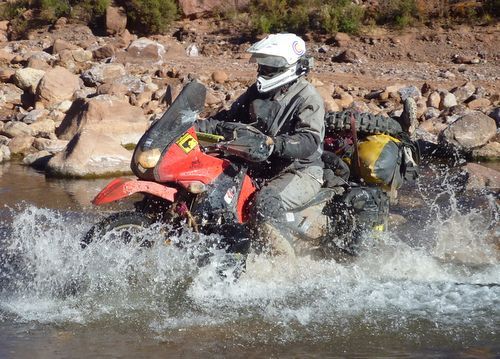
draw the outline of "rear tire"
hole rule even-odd
[[[100,240],[106,236],[110,237],[109,240],[118,240],[124,243],[129,243],[134,238],[134,234],[138,233],[142,229],[148,228],[155,222],[154,219],[141,212],[121,212],[110,215],[93,226],[85,235],[80,244],[83,250],[91,243],[97,240]],[[136,238],[140,247],[150,247],[155,243],[146,239]],[[113,239],[112,235],[117,235]]]

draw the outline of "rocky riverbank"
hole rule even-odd
[[[224,24],[209,20],[180,21],[176,24],[169,35],[140,38],[126,31],[126,20],[122,12],[112,9],[107,13],[107,36],[97,36],[87,26],[69,22],[61,17],[54,26],[30,32],[26,40],[8,41],[9,22],[0,22],[0,162],[21,158],[23,162],[56,176],[69,177],[103,176],[129,172],[130,150],[154,119],[164,112],[186,82],[195,77],[208,87],[205,117],[229,105],[254,80],[255,68],[249,64],[245,51],[250,42],[237,36],[237,30],[222,31]],[[310,52],[316,59],[316,67],[310,78],[322,95],[329,111],[352,109],[397,117],[402,111],[402,99],[411,95],[417,101],[419,125],[416,131],[417,137],[436,155],[448,156],[455,153],[472,162],[487,160],[500,161],[500,137],[497,132],[500,121],[500,55],[494,40],[500,36],[498,25],[484,28],[420,29],[397,33],[377,28],[356,38],[339,33],[335,37],[306,35]],[[463,164],[469,176],[468,188],[500,188],[500,177],[498,172],[475,163]]]

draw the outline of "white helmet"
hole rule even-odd
[[[251,46],[247,51],[252,54],[250,61],[255,62],[259,65],[258,69],[257,86],[258,91],[262,93],[267,92],[290,82],[305,74],[309,70],[307,61],[299,61],[305,58],[306,49],[304,40],[294,34],[286,33],[281,34],[273,34],[258,42]]]

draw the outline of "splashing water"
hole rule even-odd
[[[129,245],[103,242],[94,243],[85,250],[80,249],[79,240],[91,225],[87,220],[55,211],[31,206],[14,212],[10,232],[0,242],[0,312],[2,317],[22,322],[93,324],[102,320],[129,323],[161,337],[173,331],[210,329],[222,331],[224,337],[246,343],[287,343],[298,339],[316,342],[362,330],[423,339],[431,332],[459,341],[473,333],[476,339],[497,334],[500,320],[500,266],[497,248],[487,240],[489,232],[485,230],[492,222],[474,210],[462,214],[455,210],[445,218],[436,210],[427,224],[415,236],[424,238],[421,245],[408,244],[393,233],[384,234],[366,243],[360,256],[349,261],[276,258],[253,256],[249,258],[246,271],[239,280],[221,279],[216,273],[216,262],[222,260],[222,253],[215,253],[212,263],[199,270],[196,259],[187,251],[171,246],[162,245],[161,230],[154,226],[141,234],[156,240],[158,244],[147,250]],[[489,212],[497,219],[498,210],[493,200]]]

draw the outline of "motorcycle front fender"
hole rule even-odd
[[[116,201],[126,197],[128,197],[135,193],[148,193],[172,202],[174,201],[174,196],[177,191],[176,189],[154,182],[148,181],[134,180],[122,178],[118,178],[109,183],[91,202],[95,205],[100,205]]]

